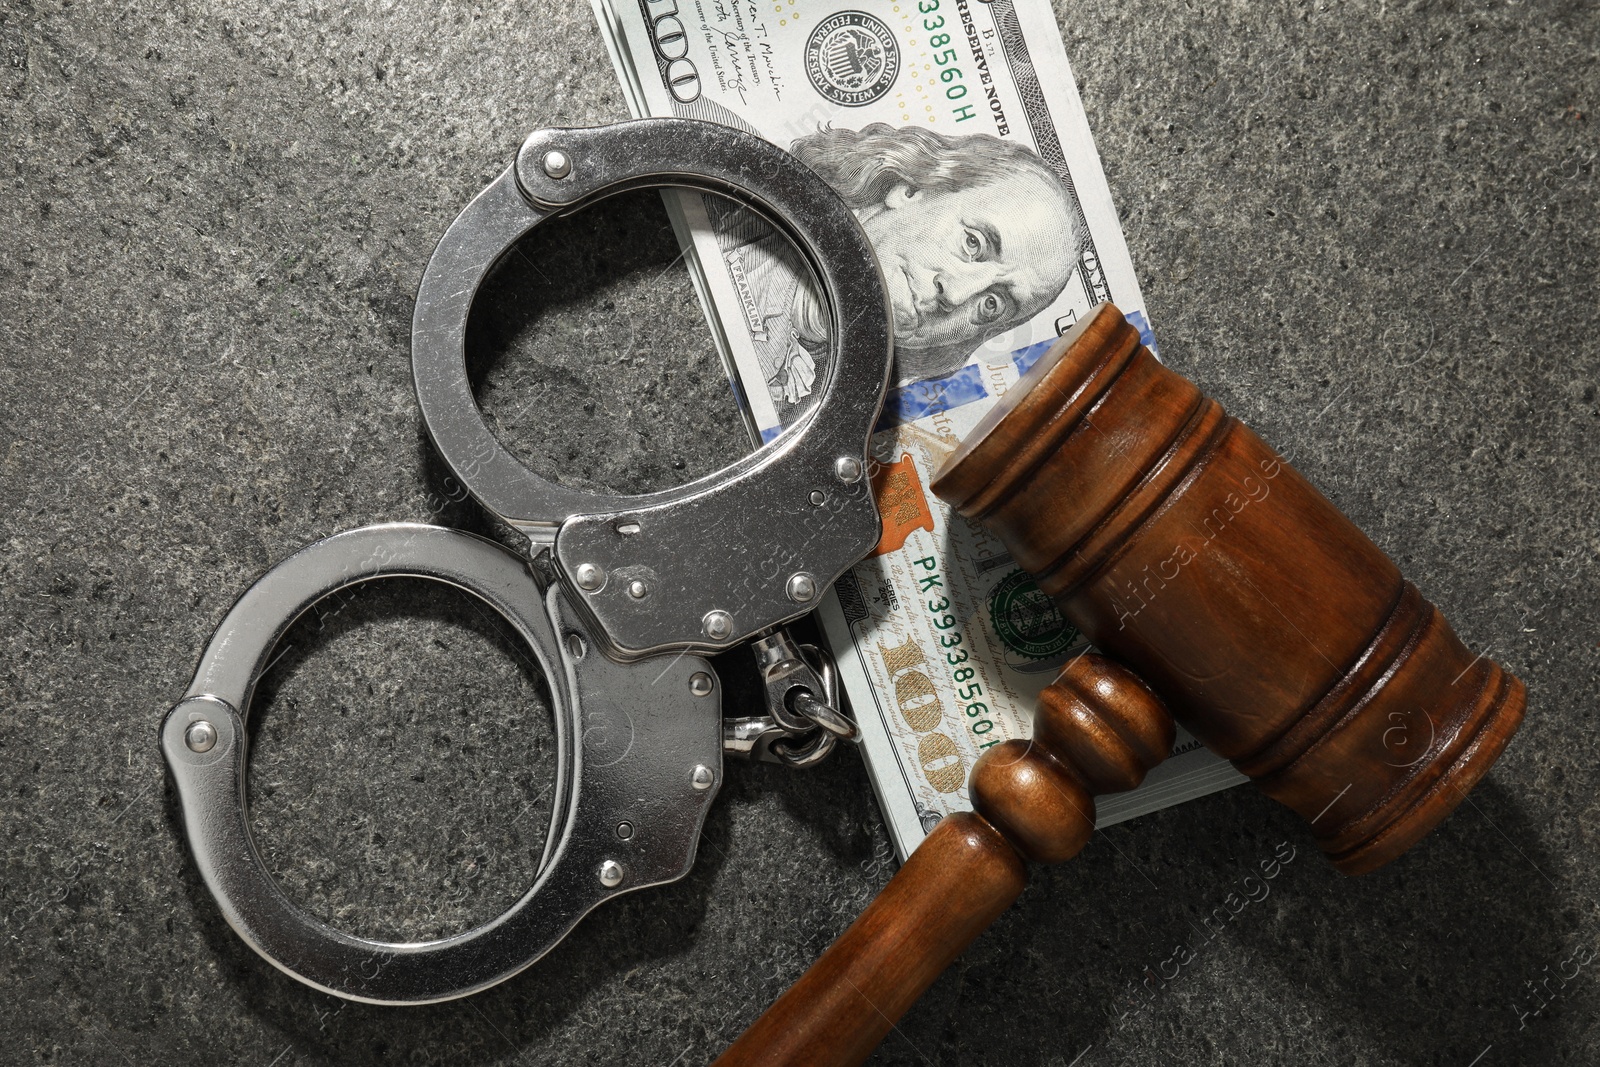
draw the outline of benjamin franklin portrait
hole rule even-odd
[[[1029,149],[987,134],[951,135],[916,126],[895,128],[878,122],[858,130],[822,128],[793,142],[790,150],[827,180],[854,211],[876,252],[893,309],[896,384],[944,377],[959,369],[983,343],[1024,323],[1048,307],[1065,288],[1085,243],[1076,204],[1055,173]],[[758,357],[780,419],[787,422],[814,389],[828,337],[827,317],[794,250],[750,213],[712,203],[712,221],[727,266],[743,276],[759,329],[753,331]]]

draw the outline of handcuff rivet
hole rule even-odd
[[[847,484],[854,484],[861,479],[863,472],[863,466],[859,459],[849,456],[844,456],[836,460],[835,467],[835,472],[839,480]]]
[[[642,599],[647,595],[648,589],[647,584],[640,580],[633,580],[628,587],[628,592],[631,597],[635,599]]]
[[[618,839],[625,841],[630,840],[634,835],[634,827],[630,822],[622,821],[617,824],[615,829],[615,833]]]
[[[708,767],[702,764],[695,767],[691,775],[691,783],[696,791],[704,791],[710,788],[715,780],[714,772]]]
[[[572,171],[572,161],[566,153],[558,149],[552,149],[545,154],[542,161],[542,165],[545,172],[550,178],[560,180],[570,175]]]
[[[578,586],[583,590],[592,592],[599,590],[605,583],[605,573],[599,566],[593,563],[582,563],[576,569],[575,575]]]
[[[727,612],[720,610],[714,610],[709,612],[703,617],[702,624],[704,635],[711,639],[720,641],[728,638],[733,633],[733,620]]]
[[[788,597],[793,601],[799,603],[807,603],[816,597],[816,583],[812,576],[803,572],[794,574],[789,578],[786,588]]]
[[[188,727],[185,733],[185,741],[188,748],[195,753],[205,753],[209,751],[215,746],[218,736],[217,731],[213,724],[205,720],[197,720]]]
[[[689,687],[692,694],[698,697],[708,696],[713,690],[713,681],[711,675],[703,671],[697,671],[689,678]]]
[[[826,495],[820,490],[813,490],[809,495],[809,501],[814,506],[820,506],[826,501]]]
[[[623,882],[624,872],[622,866],[614,860],[607,860],[602,862],[598,871],[598,876],[601,884],[607,888],[615,888]]]

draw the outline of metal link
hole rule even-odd
[[[838,676],[831,657],[816,645],[796,643],[785,629],[753,641],[752,645],[767,693],[768,712],[761,716],[725,719],[724,724],[724,752],[745,758],[802,768],[817,764],[829,754],[838,740],[859,741],[859,728],[839,708]]]
[[[773,743],[772,750],[778,762],[795,769],[804,769],[822,762],[831,752],[837,742],[837,736],[817,728],[809,738],[783,738]]]
[[[858,740],[859,730],[854,722],[829,703],[818,699],[808,691],[803,689],[794,691],[789,700],[793,710],[842,740]]]

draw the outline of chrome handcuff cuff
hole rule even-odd
[[[893,351],[888,304],[874,254],[848,206],[807,166],[764,140],[724,126],[691,120],[648,119],[595,128],[542,130],[527,137],[513,164],[470,203],[442,238],[423,275],[413,320],[413,374],[424,421],[450,469],[485,508],[527,539],[526,556],[466,532],[409,522],[368,526],[318,540],[275,566],[241,597],[215,632],[184,698],[166,715],[160,733],[197,866],[231,926],[261,955],[302,982],[345,998],[381,1004],[420,1004],[463,996],[506,980],[543,956],[592,908],[615,894],[679,879],[691,868],[704,816],[721,783],[724,750],[805,766],[855,729],[839,711],[830,669],[809,659],[782,627],[815,607],[825,589],[877,543],[881,526],[866,474],[866,445],[883,400]],[[322,599],[352,585],[387,576],[424,577],[457,586],[501,614],[530,648],[547,680],[555,713],[557,768],[550,830],[534,885],[502,915],[472,930],[437,941],[387,944],[337,932],[288,900],[265,867],[247,828],[246,724],[253,688],[293,621]],[[815,275],[832,328],[818,404],[798,426],[723,470],[673,489],[633,497],[586,493],[546,481],[523,466],[491,434],[473,396],[465,364],[465,333],[474,295],[493,267],[534,226],[625,190],[671,186],[722,194],[760,215],[792,242]],[[723,721],[718,676],[704,656],[751,641],[768,695],[768,715]]]

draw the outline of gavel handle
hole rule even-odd
[[[1058,862],[1078,853],[1094,831],[1094,795],[1132,789],[1172,748],[1175,726],[1160,702],[1131,672],[1102,657],[1090,654],[1077,659],[1040,695],[1032,741],[1012,740],[990,749],[975,763],[968,787],[975,811],[952,814],[941,821],[856,921],[716,1062],[714,1067],[852,1067],[863,1062],[937,976],[1019,896],[1027,881],[1025,861]]]
[[[781,995],[715,1063],[715,1067],[791,1067],[846,1067],[862,1063],[886,1036],[895,1023],[956,957],[1018,897],[1028,880],[1024,864],[1015,851],[983,818],[964,812],[944,818],[866,909],[788,991]]]

